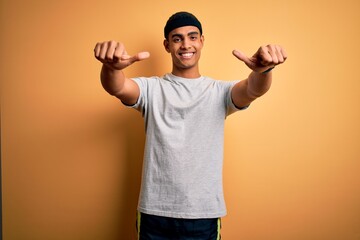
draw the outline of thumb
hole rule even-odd
[[[141,61],[150,57],[150,53],[148,52],[141,52],[136,55],[139,62],[140,61]]]
[[[121,56],[121,60],[128,61],[129,64],[131,64],[137,61],[141,61],[150,57],[150,53],[148,52],[141,52],[137,53],[137,54],[133,56],[127,55],[126,54]]]
[[[251,64],[251,61],[250,60],[245,54],[238,50],[233,50],[232,53],[235,57],[242,61],[246,64]]]

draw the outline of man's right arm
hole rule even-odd
[[[126,51],[123,44],[118,42],[112,41],[106,41],[108,42],[97,43],[94,50],[95,57],[103,64],[100,77],[102,85],[107,92],[112,95],[120,99],[123,103],[127,105],[131,105],[135,104],[139,96],[140,92],[138,85],[131,79],[126,77],[122,70],[137,61],[140,61],[146,59],[150,56],[148,52],[141,52],[133,56],[129,56]]]

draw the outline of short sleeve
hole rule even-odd
[[[146,94],[148,91],[147,92],[148,86],[148,81],[143,77],[139,77],[135,78],[132,78],[132,79],[138,86],[140,90],[140,94],[138,98],[136,103],[132,105],[127,105],[125,104],[127,107],[135,109],[142,113],[144,116],[145,110],[145,108],[147,100]]]

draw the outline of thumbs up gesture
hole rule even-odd
[[[281,46],[277,45],[268,45],[266,46],[261,46],[258,50],[252,57],[248,57],[243,53],[241,51],[235,50],[232,52],[234,56],[246,64],[249,68],[255,72],[260,72],[258,73],[264,72],[270,69],[275,67],[276,65],[284,63],[287,58],[287,55],[285,51]]]
[[[107,66],[115,70],[121,70],[138,61],[141,61],[150,57],[149,52],[140,52],[132,56],[127,53],[123,44],[119,42],[113,41],[107,41],[105,42],[97,43],[94,50],[95,58]]]

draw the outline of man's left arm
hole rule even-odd
[[[233,50],[233,55],[246,64],[252,71],[248,78],[236,84],[232,89],[231,95],[233,103],[240,109],[249,106],[251,102],[266,93],[269,89],[271,85],[272,79],[272,69],[277,65],[284,63],[287,58],[287,55],[285,51],[281,46],[277,45],[269,45],[260,47],[256,53],[252,57],[248,57],[241,52],[237,50]]]

